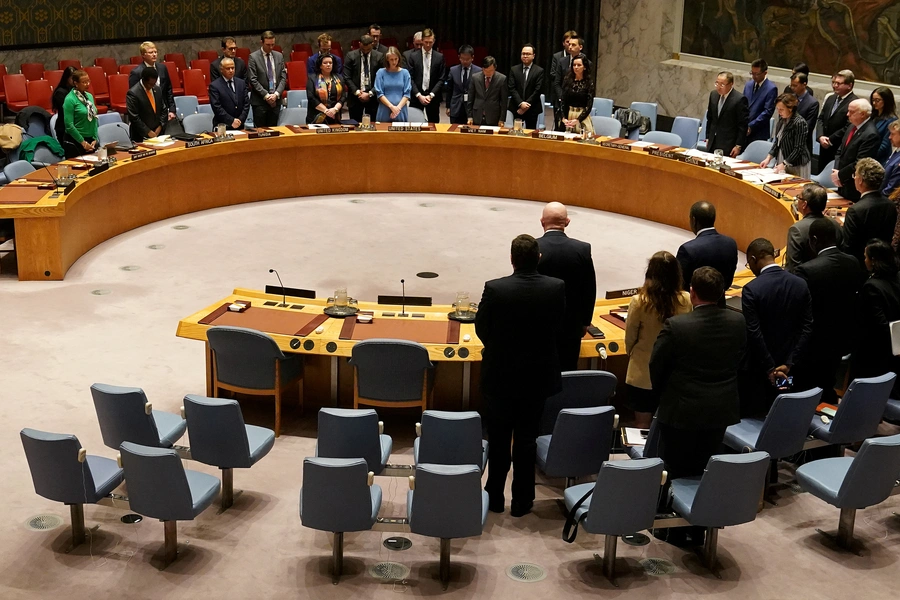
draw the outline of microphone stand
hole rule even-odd
[[[405,279],[401,279],[402,291],[402,300],[401,313],[397,316],[402,317],[406,317],[410,316],[405,312]]]
[[[278,274],[277,270],[270,268],[268,273],[274,273],[278,279],[280,285],[282,290],[283,300],[282,304],[278,305],[278,307],[288,307],[288,304],[286,302],[286,296],[285,289],[279,274]]]

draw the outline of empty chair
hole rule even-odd
[[[116,58],[106,57],[95,58],[94,65],[103,68],[107,76],[110,76],[118,73],[118,65],[115,59]]]
[[[50,85],[52,89],[58,88],[63,72],[62,70],[50,70],[44,72],[44,78]]]
[[[52,137],[58,141],[60,141],[57,136],[56,125],[60,116],[60,113],[55,113],[50,117],[49,127]]]
[[[410,490],[407,495],[407,512],[411,533],[440,538],[440,578],[446,589],[449,580],[450,539],[478,536],[482,534],[487,515],[489,498],[487,492],[482,489],[481,470],[477,465],[441,465],[421,463],[417,466],[415,478],[410,478]]]
[[[296,90],[292,89],[287,91],[286,98],[286,108],[307,108],[308,104],[308,97],[305,90]]]
[[[286,69],[288,80],[288,89],[297,91],[306,94],[306,89],[308,78],[308,73],[306,69],[306,62],[296,61],[286,62]]]
[[[823,168],[819,174],[811,176],[811,179],[815,182],[829,190],[836,190],[837,186],[833,182],[831,178],[831,174],[834,168],[835,161],[831,161]]]
[[[504,125],[506,128],[511,129],[514,127],[514,116],[511,110],[507,110]]]
[[[167,71],[172,87],[174,96],[180,96],[185,94],[181,76],[179,73],[178,69],[174,62],[166,61],[163,64]]]
[[[125,442],[170,449],[185,433],[187,423],[178,415],[160,411],[154,411],[141,388],[116,386],[98,383],[91,386],[91,392],[104,444],[116,450]]]
[[[708,121],[707,116],[707,112],[705,112],[702,120],[701,121],[701,126],[697,144],[697,149],[703,151],[707,151],[707,145],[708,141],[707,130]]]
[[[290,54],[290,62],[301,62],[305,64],[309,58],[310,54],[304,51],[299,51],[293,50]]]
[[[886,405],[884,416],[884,419],[894,422],[900,422],[900,400],[889,399]]]
[[[118,113],[123,114],[127,113],[126,95],[129,88],[128,83],[128,74],[116,74],[108,76],[109,91],[110,97],[110,108]]]
[[[487,463],[488,442],[482,439],[482,424],[480,415],[475,411],[451,412],[447,411],[425,410],[422,416],[422,421],[416,425],[417,436],[413,447],[415,464],[424,463],[459,465],[477,465],[483,471]]]
[[[748,145],[746,149],[736,157],[740,160],[756,163],[761,163],[767,156],[772,147],[772,142],[761,140],[755,140]]]
[[[112,122],[98,126],[98,141],[100,146],[115,142],[117,146],[126,149],[133,148],[133,143],[130,138],[128,127],[122,122]]]
[[[879,504],[890,495],[900,472],[900,435],[865,440],[855,457],[826,458],[801,465],[796,472],[798,483],[807,492],[840,509],[840,518],[836,541],[842,547],[850,549],[852,545],[856,510]]]
[[[36,170],[35,168],[30,162],[23,160],[18,160],[3,166],[3,173],[9,182],[14,181]]]
[[[25,108],[29,105],[27,89],[27,80],[25,76],[21,74],[8,74],[3,76],[4,85],[4,89],[6,97],[6,104],[9,109],[14,112],[18,112]]]
[[[364,458],[368,465],[368,469],[377,475],[382,473],[388,461],[392,448],[392,438],[383,434],[383,423],[379,421],[376,412],[372,409],[355,410],[353,409],[321,408],[318,414],[318,429],[316,449],[316,456],[323,458]]]
[[[20,435],[36,494],[56,502],[61,502],[70,506],[73,546],[77,546],[85,541],[83,504],[93,504],[107,496],[123,482],[123,472],[113,459],[87,454],[75,435],[51,433],[25,428]]]
[[[613,107],[614,107],[613,100],[606,98],[593,97],[593,100],[591,116],[612,117]]]
[[[179,119],[183,121],[186,116],[198,113],[198,107],[199,103],[197,97],[192,95],[182,95],[184,96],[175,97],[176,110],[176,114]]]
[[[210,505],[219,491],[219,479],[205,473],[185,469],[175,450],[151,447],[129,442],[122,442],[120,449],[121,462],[127,483],[130,510],[147,517],[159,519],[164,522],[165,550],[165,566],[175,560],[177,552],[177,521],[192,520]]]
[[[165,61],[174,62],[179,71],[184,71],[188,70],[188,66],[185,57],[182,53],[168,53],[164,55]]]
[[[198,134],[212,132],[214,127],[213,124],[213,114],[199,113],[198,114],[186,115],[182,123],[186,133],[191,134]]]
[[[546,130],[545,121],[545,117],[544,110],[540,110],[542,111],[538,114],[537,125],[537,130]],[[541,106],[544,107],[546,106],[545,101],[545,95],[541,93]]]
[[[245,425],[240,407],[236,401],[204,397],[196,395],[187,395],[184,399],[183,415],[186,420],[190,438],[192,459],[222,469],[222,508],[229,508],[233,503],[233,468],[250,468],[263,457],[267,455],[274,445],[275,437],[273,430],[251,425]]]
[[[97,104],[108,104],[110,100],[107,77],[105,72],[102,67],[94,66],[84,68],[91,81],[91,92],[94,97]]]
[[[6,103],[6,97],[5,88],[4,84],[3,79],[8,73],[6,66],[4,64],[0,64],[0,104]]]
[[[427,122],[427,118],[423,110],[409,105],[407,109],[409,122]]]
[[[275,436],[280,436],[282,395],[285,388],[297,385],[300,404],[302,410],[303,361],[301,356],[294,355],[286,356],[271,337],[256,330],[234,327],[212,327],[206,332],[213,361],[213,395],[217,398],[220,389],[249,395],[272,395],[275,399]]]
[[[208,87],[204,74],[200,70],[194,69],[190,69],[181,72],[184,86],[184,94],[196,96],[199,103],[204,104],[209,104]]]
[[[206,50],[202,51],[198,51],[198,59],[204,59],[211,63],[219,58],[219,53],[215,50]]]
[[[309,528],[333,533],[333,576],[336,583],[342,573],[343,559],[343,533],[370,530],[376,521],[382,500],[382,488],[373,483],[373,477],[364,460],[357,458],[304,458],[303,467],[303,485],[300,491],[300,516],[302,525]]]
[[[43,77],[44,67],[44,63],[22,63],[20,66],[20,73],[29,81],[41,80]]]
[[[143,63],[143,57],[141,56],[133,56],[129,57],[129,64],[134,65],[139,65]]]
[[[307,108],[301,107],[295,107],[291,106],[280,111],[278,119],[278,125],[305,125],[307,117]]]
[[[809,433],[815,437],[830,444],[847,445],[864,440],[874,435],[885,411],[886,405],[896,376],[893,372],[877,377],[855,379],[850,385],[840,402],[835,416],[829,423],[825,423],[818,417],[812,417]]]
[[[427,407],[430,394],[428,372],[433,367],[425,347],[415,342],[401,340],[376,338],[359,342],[353,346],[349,363],[354,369],[354,408],[364,405],[400,407],[420,407],[424,411]]]
[[[77,69],[81,69],[82,67],[80,60],[74,59],[66,59],[58,61],[58,70],[64,70],[68,67],[71,66]]]
[[[191,60],[190,65],[190,70],[199,70],[203,73],[207,87],[210,82],[210,60],[205,59],[201,59]]]
[[[245,64],[249,64],[249,57],[251,52],[250,48],[246,47],[238,47],[236,50],[236,56],[242,59]]]
[[[199,114],[209,115],[211,117],[215,114],[210,104],[199,104],[197,108],[198,115]]]
[[[615,375],[606,371],[595,370],[565,371],[561,378],[562,390],[546,400],[541,418],[540,435],[552,434],[559,411],[568,408],[581,408],[603,406],[608,405],[611,398],[615,392],[617,381]]]
[[[594,131],[596,136],[605,136],[615,138],[621,137],[621,133],[622,127],[620,122],[615,118],[603,116],[592,116],[591,118]]]
[[[683,147],[681,137],[674,133],[659,131],[650,131],[643,136],[643,141],[651,143],[675,146],[678,147]]]
[[[103,114],[98,115],[98,124],[101,128],[104,125],[112,123],[122,123],[121,115],[117,112],[113,112],[109,113]]]
[[[136,68],[140,62],[138,63],[132,63],[119,66],[119,74],[130,75],[130,72]]]
[[[636,110],[640,112],[642,116],[649,118],[651,125],[650,130],[652,131],[656,130],[658,109],[658,103],[652,102],[632,102],[630,106],[631,110]]]
[[[658,458],[659,436],[660,438],[657,418],[654,414],[643,446],[626,446],[625,450],[629,457],[633,459],[650,458]]]
[[[311,56],[312,54],[312,48],[311,44],[307,43],[296,43],[292,45],[292,51],[303,51],[307,52]]]
[[[575,522],[581,524],[588,533],[605,535],[605,545],[602,565],[604,574],[613,583],[615,578],[615,562],[618,536],[628,535],[652,527],[656,513],[660,487],[665,481],[665,473],[662,460],[656,457],[629,461],[607,461],[602,464],[596,482],[577,485],[564,490],[564,503],[569,514],[589,490],[594,492],[580,505],[574,516]]]
[[[63,160],[64,156],[55,154],[46,144],[41,144],[36,147],[31,161],[33,165],[40,167],[47,165],[54,164]],[[51,125],[51,131],[54,131]],[[58,115],[54,115],[55,118]]]
[[[574,409],[564,409],[559,413],[552,435],[542,435],[537,438],[537,463],[541,471],[550,477],[566,477],[566,487],[570,487],[576,478],[593,475],[599,472],[602,463],[609,459],[612,441],[613,431],[617,426],[618,417],[611,406],[604,406]]]
[[[688,117],[676,116],[671,131],[679,136],[681,140],[680,146],[687,149],[692,149],[696,148],[699,137],[699,131],[701,124],[699,119]]]

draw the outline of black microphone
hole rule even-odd
[[[274,273],[278,279],[279,283],[280,283],[283,295],[283,303],[278,307],[287,307],[285,289],[279,274],[275,269],[270,268],[268,273]]]
[[[44,168],[46,169],[57,189],[58,190],[61,186],[58,179],[54,177],[47,164],[44,164]]]
[[[397,316],[402,317],[408,317],[409,315],[405,313],[405,278],[400,280],[402,287],[402,304],[401,313]]]

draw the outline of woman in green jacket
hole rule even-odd
[[[93,97],[88,91],[90,84],[89,74],[82,70],[78,70],[71,76],[74,86],[66,97],[63,104],[64,111],[65,133],[63,144],[66,158],[72,158],[94,151],[97,146],[98,128],[97,111]]]

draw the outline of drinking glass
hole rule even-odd
[[[346,288],[340,288],[335,291],[334,296],[336,308],[344,308],[348,306],[348,297]]]

